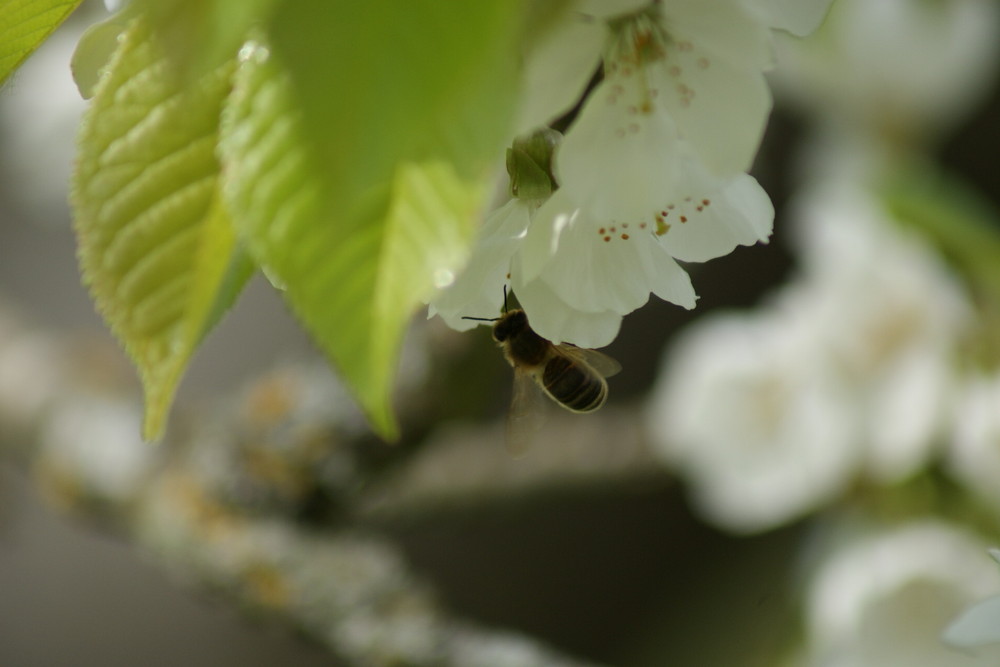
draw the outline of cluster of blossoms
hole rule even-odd
[[[778,44],[783,57],[775,86],[812,116],[812,132],[800,173],[809,179],[789,211],[797,268],[792,279],[756,310],[705,317],[686,330],[669,351],[648,411],[648,427],[658,455],[687,483],[696,510],[710,522],[734,532],[766,531],[824,509],[823,521],[814,523],[806,555],[803,643],[786,664],[827,667],[845,665],[996,665],[1000,651],[1000,585],[985,546],[996,543],[995,523],[1000,514],[1000,366],[996,363],[997,336],[987,315],[995,283],[974,268],[991,234],[959,241],[964,219],[957,199],[915,191],[940,177],[926,148],[986,93],[996,74],[1000,4],[987,0],[917,3],[906,0],[838,0],[820,33],[803,44]],[[898,206],[901,193],[922,205],[937,199],[932,216],[921,206]]]
[[[803,162],[811,179],[792,207],[793,251],[799,259],[799,275],[753,314],[733,314],[704,320],[688,331],[669,354],[650,413],[650,423],[664,458],[690,480],[697,503],[710,519],[733,530],[754,531],[777,526],[823,506],[843,493],[858,475],[882,484],[904,480],[941,455],[953,477],[969,490],[995,502],[998,464],[995,380],[988,373],[970,374],[957,367],[964,341],[977,324],[968,291],[927,238],[906,230],[875,193],[887,174],[910,166],[904,159],[956,117],[961,108],[979,96],[996,67],[998,5],[977,0],[928,5],[888,0],[883,3],[841,0],[814,41],[784,45],[779,89],[794,91],[797,102],[815,114],[817,131]],[[922,65],[928,43],[900,36],[882,39],[890,25],[909,35],[940,34],[933,47],[942,56],[932,76]],[[949,99],[948,109],[931,115],[921,103],[932,89]],[[965,79],[959,95],[954,80],[969,76],[974,52],[993,69],[978,65],[979,79]],[[858,53],[880,53],[869,69],[859,69]]]
[[[551,155],[540,155],[530,170],[517,169],[525,162],[508,159],[513,198],[489,216],[464,272],[431,303],[431,311],[460,331],[474,326],[465,316],[486,317],[500,310],[504,284],[512,288],[536,331],[550,340],[594,348],[609,344],[617,335],[622,316],[645,304],[651,294],[689,309],[695,306],[696,294],[680,262],[701,262],[730,253],[735,247],[768,240],[775,212],[767,195],[747,171],[757,150],[772,102],[763,72],[772,65],[771,30],[777,28],[805,34],[820,21],[830,0],[805,0],[794,5],[770,0],[666,0],[659,2],[616,0],[612,2],[576,2],[526,56],[525,100],[517,130],[529,132],[573,108],[597,69],[604,75],[587,96],[563,141],[542,141],[555,148]],[[523,142],[515,144],[514,153],[525,151]]]
[[[688,479],[698,507],[708,519],[731,530],[751,532],[775,527],[829,504],[847,490],[858,474],[884,484],[905,479],[930,462],[940,434],[952,423],[947,411],[949,392],[958,380],[954,364],[962,338],[970,325],[971,306],[960,284],[938,255],[918,236],[904,233],[864,186],[829,175],[826,184],[805,194],[796,204],[795,249],[802,262],[801,273],[753,313],[715,315],[699,321],[681,336],[670,351],[649,411],[651,429],[663,459]]]
[[[804,617],[808,646],[790,664],[802,666],[844,667],[902,665],[909,667],[984,667],[997,665],[1000,647],[980,648],[974,652],[958,652],[951,646],[970,636],[981,640],[987,633],[996,639],[997,630],[986,633],[973,617],[942,634],[950,619],[964,606],[1000,590],[995,564],[986,557],[985,544],[975,535],[956,525],[936,520],[911,520],[893,528],[845,535],[817,563],[805,596]]]

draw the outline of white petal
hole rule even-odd
[[[978,538],[955,526],[935,521],[919,521],[861,540],[836,550],[812,580],[807,600],[808,643],[813,654],[810,665],[850,665],[934,667],[966,665],[978,667],[996,666],[996,659],[958,654],[940,641],[940,629],[962,605],[996,592],[998,584],[995,568],[985,556]]]
[[[689,142],[699,156],[713,173],[725,176],[748,170],[758,149],[772,104],[771,94],[760,68],[725,61],[693,47],[688,53],[672,50],[666,61],[650,67],[650,76],[659,94],[658,100],[670,113],[681,137]]]
[[[580,311],[569,306],[556,295],[546,283],[537,280],[522,285],[515,281],[514,290],[520,304],[528,316],[531,327],[540,335],[554,343],[569,342],[581,347],[593,348],[602,347],[611,343],[616,337],[620,327],[622,316],[616,312],[606,311],[597,313]]]
[[[677,181],[679,167],[676,128],[669,115],[649,101],[647,87],[639,74],[606,79],[594,89],[555,155],[555,171],[560,184],[578,205],[585,207],[594,218],[611,221],[649,221],[651,212],[672,193],[671,186]]]
[[[826,504],[848,485],[859,459],[856,437],[857,420],[852,417],[849,390],[836,380],[818,354],[807,311],[772,311],[756,317],[717,316],[700,321],[678,338],[665,361],[660,382],[648,408],[651,435],[659,453],[687,479],[696,505],[707,519],[732,531],[749,532],[773,528]]]
[[[572,307],[588,312],[610,311],[625,314],[645,304],[651,291],[666,300],[691,309],[695,304],[695,294],[688,275],[660,245],[651,231],[624,223],[620,225],[600,224],[581,209],[561,231],[556,250],[539,275],[563,301]]]
[[[778,40],[782,64],[772,81],[788,99],[828,117],[850,118],[883,127],[889,118],[894,127],[926,132],[937,130],[943,124],[959,120],[990,90],[996,74],[1000,49],[1000,3],[965,0],[932,3],[907,0],[849,0],[835,4],[819,35],[807,41],[784,36]]]
[[[954,646],[969,648],[990,644],[1000,643],[1000,597],[992,597],[966,610],[947,627],[942,636],[943,641]]]
[[[572,222],[579,210],[569,198],[566,192],[560,188],[538,210],[528,229],[519,254],[521,259],[520,268],[521,278],[525,283],[538,277],[546,264],[558,249],[559,237],[563,229]]]
[[[826,15],[832,0],[753,0],[753,4],[757,5],[763,14],[767,23],[773,28],[785,30],[799,36],[807,35],[819,27]]]
[[[982,497],[994,509],[1000,507],[1000,485],[996,484],[1000,476],[1000,413],[997,407],[1000,403],[1000,376],[967,378],[965,387],[959,392],[955,402],[952,431],[947,452],[948,473],[966,489]]]
[[[521,106],[514,134],[519,135],[547,123],[572,107],[581,97],[600,62],[600,56],[606,34],[605,24],[594,20],[584,21],[574,12],[554,20],[549,30],[541,36],[526,58],[522,85]]]
[[[661,242],[671,255],[683,261],[703,261],[728,254],[738,245],[751,245],[758,242],[766,242],[772,232],[774,210],[769,198],[753,177],[745,174],[723,181],[705,174],[695,163],[685,173],[686,196],[674,202],[666,202],[660,213],[670,229],[661,237]]]
[[[465,317],[494,317],[499,313],[503,300],[503,286],[507,283],[511,259],[520,244],[529,220],[530,210],[528,206],[515,199],[495,211],[489,218],[481,231],[479,239],[464,270],[451,286],[441,290],[438,296],[430,303],[429,316],[440,315],[451,328],[462,331],[478,326],[479,322],[461,319]]]
[[[618,16],[635,12],[650,4],[651,0],[580,0],[576,4],[574,8],[579,13],[606,20]]]
[[[759,13],[748,9],[744,3],[731,0],[671,0],[662,4],[664,24],[672,41],[671,48],[668,53],[668,60],[687,54],[692,54],[749,68],[763,69],[771,63],[772,55],[769,32]]]
[[[871,475],[877,482],[890,483],[904,479],[913,474],[930,459],[945,419],[946,407],[952,394],[953,360],[941,350],[920,346],[909,351],[870,381],[874,385],[871,397],[866,401],[871,423],[869,469]]]

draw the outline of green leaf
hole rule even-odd
[[[220,62],[232,57],[246,39],[251,28],[266,21],[276,0],[134,0],[134,7],[148,15],[155,34],[166,51],[166,55],[175,60],[185,76],[198,75]]]
[[[975,291],[986,294],[996,303],[1000,303],[1000,215],[984,198],[959,179],[929,165],[916,163],[901,166],[893,170],[892,177],[882,184],[881,194],[886,207],[900,223],[918,231],[934,244],[951,264]]]
[[[247,261],[240,251],[219,191],[219,164],[215,155],[222,104],[230,91],[233,63],[216,69],[195,82],[184,85],[152,39],[145,21],[138,19],[125,32],[83,120],[72,196],[82,272],[100,311],[139,369],[146,396],[144,438],[157,439],[162,432],[178,383],[196,346],[223,310],[232,303],[249,274]]]
[[[460,269],[501,158],[514,98],[519,3],[508,0],[480,0],[472,3],[413,0],[379,3],[329,3],[324,0],[299,0],[278,6],[271,28],[272,43],[250,52],[237,77],[234,103],[224,121],[222,149],[229,205],[255,259],[286,288],[286,298],[353,391],[378,432],[389,439],[398,435],[390,404],[392,377],[405,327],[418,306]]]
[[[11,74],[71,13],[80,4],[81,0],[3,0],[0,4],[0,85],[4,82]]]
[[[128,10],[114,14],[106,20],[92,25],[83,33],[71,58],[70,67],[74,81],[82,97],[87,100],[93,97],[97,83],[118,46],[118,37],[128,27],[135,15]]]

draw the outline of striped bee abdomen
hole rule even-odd
[[[607,384],[601,377],[579,362],[565,356],[555,355],[548,360],[544,367],[541,379],[542,385],[551,396],[569,410],[577,412],[591,412],[602,406],[607,396]]]

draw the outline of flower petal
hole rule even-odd
[[[1000,643],[1000,596],[995,596],[987,599],[963,611],[943,632],[942,640],[950,645],[963,648],[972,648],[985,645]]]
[[[768,196],[753,177],[745,174],[723,181],[704,173],[699,173],[698,165],[692,164],[690,169],[686,171],[684,180],[690,194],[678,201],[667,203],[661,213],[669,229],[659,240],[672,256],[680,260],[701,262],[728,254],[738,245],[750,245],[768,240],[773,227],[774,209]]]
[[[538,276],[551,287],[555,294],[573,308],[596,313],[607,311],[625,314],[645,304],[651,291],[666,300],[688,308],[694,308],[696,297],[688,275],[657,241],[650,229],[641,229],[638,225],[599,223],[584,209],[576,212],[559,232],[557,248]]]
[[[492,213],[480,233],[479,240],[470,257],[465,269],[451,285],[442,289],[430,305],[429,317],[438,314],[452,329],[463,331],[476,327],[480,323],[462,317],[492,317],[499,313],[503,298],[503,286],[508,282],[511,258],[517,250],[530,219],[530,207],[514,198]]]
[[[521,279],[525,282],[531,281],[538,277],[548,261],[558,249],[559,236],[563,228],[572,222],[578,211],[564,190],[559,189],[539,208],[528,229],[519,253],[521,258],[520,269]]]
[[[650,4],[650,0],[578,0],[574,8],[578,12],[582,14],[605,20],[618,16],[635,12]]]
[[[600,63],[600,56],[606,34],[605,24],[594,20],[584,21],[574,13],[552,21],[550,29],[541,35],[525,60],[520,110],[515,128],[517,136],[547,123],[572,107],[584,93],[586,87]]]
[[[659,102],[670,112],[680,136],[688,142],[712,172],[723,177],[748,170],[758,149],[772,104],[771,94],[761,70],[713,57],[710,52],[693,47],[688,51],[671,50],[668,60],[649,66],[650,78],[659,94]]]
[[[515,280],[514,290],[520,304],[527,315],[531,326],[538,334],[554,343],[570,342],[581,347],[596,348],[610,344],[618,334],[622,318],[621,314],[612,311],[594,312],[583,312],[571,307],[561,300],[545,282],[538,280],[523,284]]]
[[[672,41],[667,60],[685,55],[693,63],[700,57],[707,57],[716,62],[726,62],[749,69],[763,69],[772,64],[772,52],[769,31],[760,14],[746,7],[746,3],[729,0],[673,0],[662,4],[663,23]],[[781,0],[762,0],[766,2],[776,2]]]
[[[576,204],[586,208],[596,219],[637,222],[647,220],[664,198],[671,196],[670,186],[677,181],[679,165],[676,155],[677,129],[670,117],[657,106],[649,106],[648,87],[639,73],[610,77],[595,88],[555,154],[554,165],[557,179]]]
[[[832,0],[752,0],[752,4],[756,5],[766,18],[769,25],[774,28],[784,30],[798,36],[804,36],[815,30],[825,18]]]

